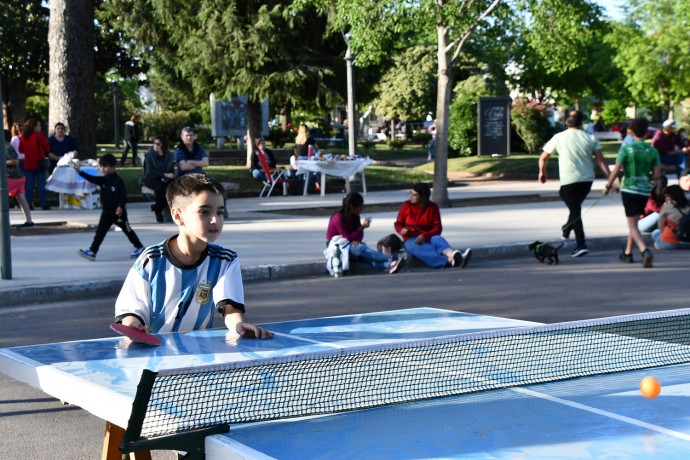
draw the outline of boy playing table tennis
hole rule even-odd
[[[228,329],[243,337],[270,338],[274,336],[271,332],[246,322],[244,316],[244,294],[238,255],[233,251],[212,243],[220,236],[223,227],[225,203],[222,194],[222,185],[202,174],[186,174],[171,182],[167,189],[166,196],[173,220],[178,227],[179,233],[158,244],[146,248],[130,270],[116,302],[115,310],[117,322],[155,333],[204,329],[212,327],[214,311],[220,312]]]

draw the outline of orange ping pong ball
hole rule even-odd
[[[642,379],[640,383],[640,391],[644,397],[652,399],[658,397],[661,391],[661,386],[658,380],[649,376]]]

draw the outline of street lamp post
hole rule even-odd
[[[119,81],[115,80],[112,82],[113,86],[113,99],[114,121],[114,136],[115,148],[118,149],[120,148],[119,139],[119,132],[118,109],[118,82]]]
[[[9,208],[8,185],[6,165],[6,161],[5,138],[0,144],[0,266],[2,279],[12,279],[11,247],[10,236],[10,225]],[[0,112],[0,126],[4,126],[4,117],[2,112]],[[0,100],[2,100],[1,81],[0,83]]]
[[[344,58],[347,64],[347,92],[348,102],[347,106],[348,118],[348,151],[349,155],[354,156],[356,152],[357,124],[357,118],[355,110],[354,67],[353,69],[354,55],[351,50],[349,43],[351,36],[348,32],[344,36],[347,47],[345,58]]]

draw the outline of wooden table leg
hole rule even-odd
[[[125,459],[136,460],[151,460],[151,456],[150,451],[138,452],[125,456],[120,452],[119,447],[123,442],[125,430],[122,428],[110,422],[106,422],[106,427],[104,437],[102,455],[101,460],[121,460]]]

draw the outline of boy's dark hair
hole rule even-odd
[[[166,192],[166,199],[170,208],[172,208],[174,200],[179,197],[190,197],[203,191],[207,191],[221,195],[223,192],[223,186],[217,181],[203,174],[185,174],[172,181],[168,186]]]
[[[99,158],[99,165],[104,166],[114,167],[117,165],[117,161],[114,155],[110,154],[106,154]]]
[[[635,136],[642,139],[646,138],[648,130],[649,122],[645,117],[639,117],[632,120],[629,127]]]
[[[565,123],[568,128],[579,127],[583,125],[584,120],[584,116],[582,112],[576,110],[572,110],[574,111],[569,112],[568,118],[566,119]]]

